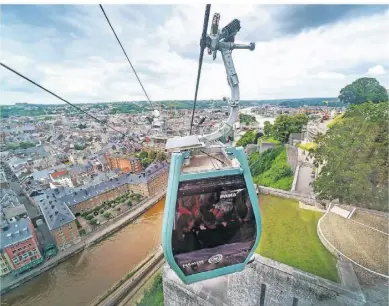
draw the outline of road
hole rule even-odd
[[[311,177],[312,168],[310,167],[301,165],[299,171],[297,179],[296,188],[296,192],[307,195],[311,195],[313,191],[313,189],[309,184],[314,180]]]

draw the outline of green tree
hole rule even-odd
[[[256,122],[256,118],[254,116],[241,113],[240,112],[239,117],[240,123],[250,124],[251,123]]]
[[[155,151],[150,151],[149,154],[149,156],[147,156],[153,160],[156,158],[157,153]]]
[[[149,156],[148,152],[144,151],[142,151],[138,154],[139,158],[143,159],[144,158],[148,158],[149,157],[148,154]]]
[[[236,146],[239,147],[239,146],[246,147],[248,143],[249,144],[253,144],[255,140],[256,136],[256,135],[255,131],[251,130],[249,131],[248,131],[237,141]]]
[[[149,158],[145,158],[141,160],[141,165],[142,163],[143,168],[145,168],[150,165],[153,161],[153,160]]]
[[[264,135],[268,137],[271,137],[273,132],[273,126],[269,121],[265,121],[264,124]]]
[[[166,154],[163,152],[158,152],[156,155],[156,160],[159,161],[165,161],[167,158]]]
[[[77,127],[80,129],[84,129],[88,127],[86,126],[88,125],[80,123]]]
[[[341,89],[340,94],[338,98],[344,103],[353,104],[359,104],[370,101],[374,103],[383,102],[388,101],[388,94],[385,88],[379,84],[379,82],[374,78],[369,78],[365,77],[357,79],[357,80]]]
[[[304,114],[292,115],[288,115],[284,114],[277,117],[271,129],[271,133],[273,137],[283,143],[285,143],[288,141],[290,133],[298,133],[302,131],[302,127],[308,123],[308,116]]]
[[[371,102],[353,106],[347,110],[341,122],[332,126],[325,135],[319,136],[317,140],[318,146],[311,154],[315,159],[315,166],[323,165],[320,174],[313,184],[314,190],[320,199],[332,200],[337,199],[342,203],[383,210],[387,210],[388,196],[388,147],[389,143],[387,130],[388,124],[388,103],[375,103]]]

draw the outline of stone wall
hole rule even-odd
[[[164,268],[163,278],[164,298],[165,306],[225,305],[242,306],[258,305],[263,306],[292,306],[297,305],[301,306],[314,305],[335,305],[352,306],[364,305],[365,301],[363,294],[351,291],[339,284],[299,270],[259,255],[254,254],[255,260],[241,272],[189,285],[185,285],[167,265]]]
[[[287,150],[287,162],[292,169],[294,173],[298,164],[298,148],[287,144],[285,146]]]
[[[296,193],[297,192],[284,191],[284,190],[267,187],[262,186],[258,186],[258,190],[260,193],[273,195],[281,197],[294,199],[310,205],[315,205],[316,203],[315,199],[304,194]]]

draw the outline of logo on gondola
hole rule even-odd
[[[197,266],[204,263],[204,260],[201,260],[199,261],[188,263],[183,264],[182,267],[185,268],[197,265]]]
[[[236,193],[231,193],[227,194],[221,194],[220,196],[221,200],[223,198],[227,198],[236,197]]]
[[[216,254],[218,255],[215,255],[208,259],[208,261],[210,264],[214,264],[220,262],[222,260],[223,256],[220,254]]]

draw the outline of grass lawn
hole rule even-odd
[[[263,136],[258,139],[258,143],[259,145],[261,141],[268,142],[275,144],[281,144],[281,142],[271,137],[267,137]]]
[[[317,235],[317,222],[323,213],[307,210],[299,209],[298,201],[261,194],[259,200],[262,217],[262,233],[260,243],[256,251],[263,256],[333,281],[338,281],[336,265],[336,259],[321,243]]]

